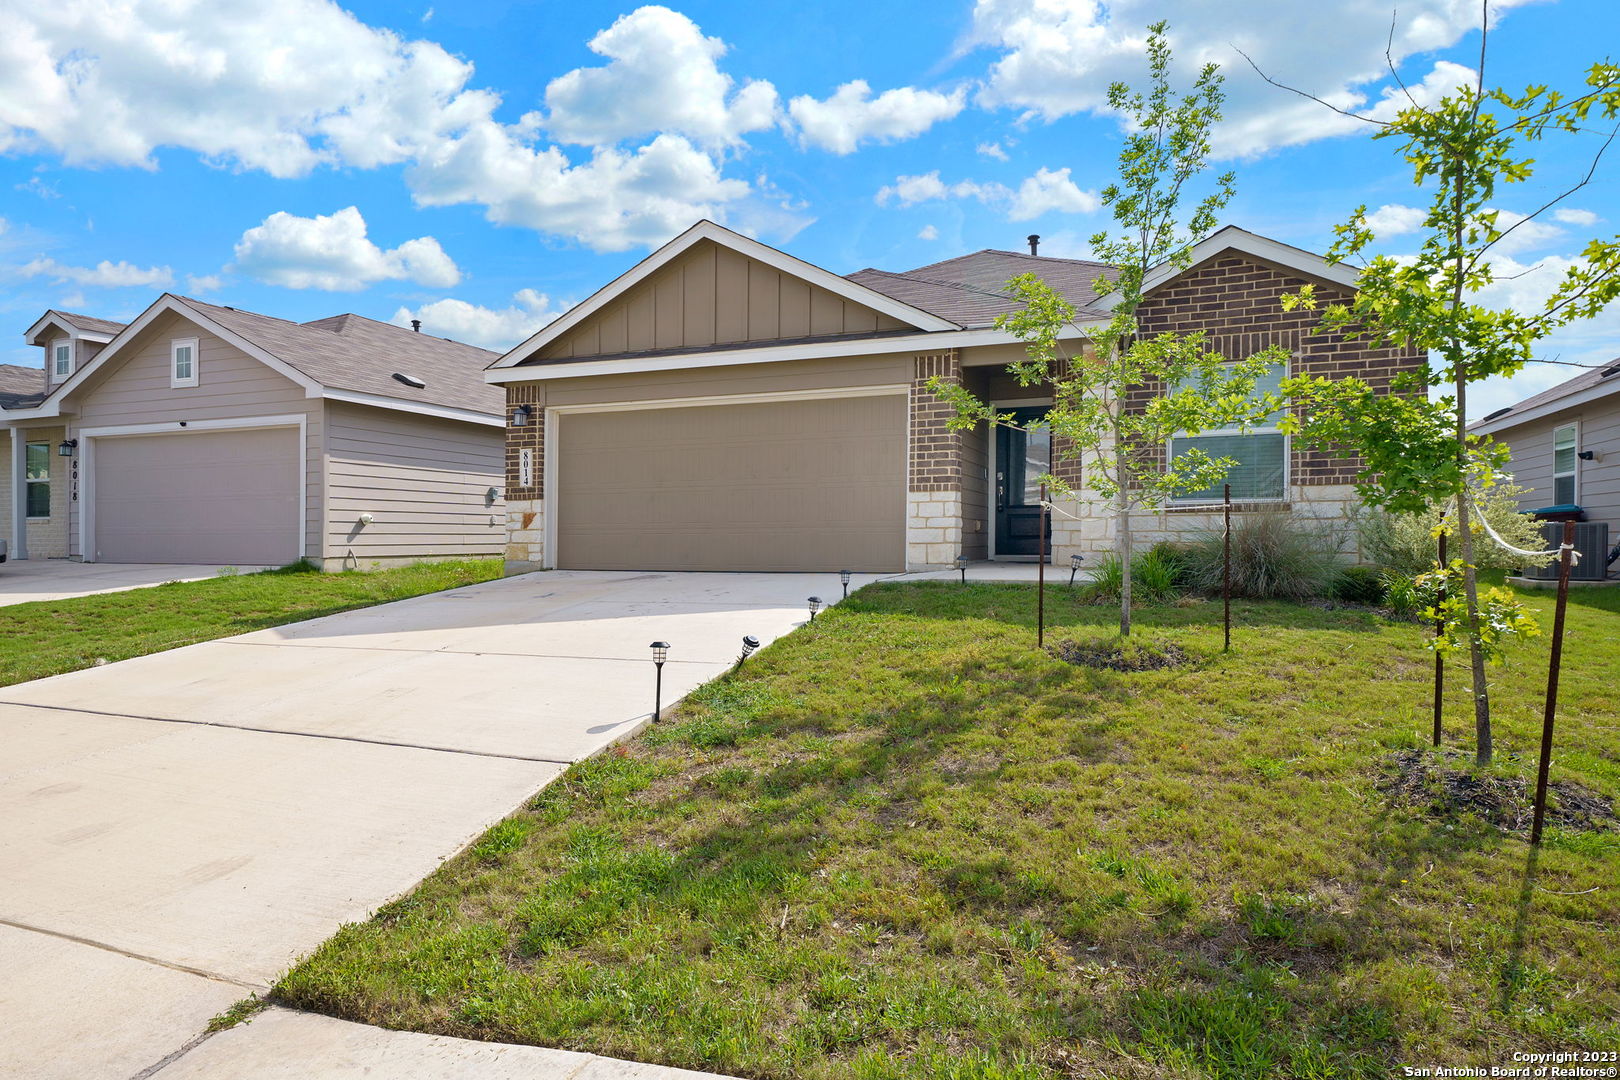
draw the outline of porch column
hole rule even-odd
[[[957,349],[916,355],[910,394],[910,442],[907,503],[907,569],[948,568],[962,551],[963,529],[961,433],[949,429],[948,421],[955,414],[951,406],[928,390],[928,381],[934,377],[961,383],[960,357]]]
[[[11,431],[11,492],[12,512],[11,547],[10,558],[24,560],[28,558],[26,521],[27,515],[26,468],[26,449],[23,428],[12,426]]]

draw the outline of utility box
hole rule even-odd
[[[1609,527],[1607,522],[1577,522],[1574,531],[1574,545],[1581,558],[1571,567],[1570,580],[1599,581],[1606,579],[1607,569],[1606,561],[1609,548]],[[1525,567],[1522,571],[1523,578],[1537,580],[1556,580],[1559,572],[1559,560],[1555,559],[1544,566]],[[1556,549],[1562,542],[1564,524],[1557,522],[1547,522],[1540,528],[1546,549]]]

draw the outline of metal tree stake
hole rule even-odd
[[[1044,571],[1047,555],[1047,525],[1048,521],[1047,488],[1044,482],[1040,487],[1041,512],[1039,528],[1038,559],[1038,647],[1044,647]]]
[[[1224,638],[1223,651],[1229,651],[1231,643],[1231,485],[1226,482],[1223,486],[1223,513],[1224,519],[1223,560],[1223,616]]]
[[[1443,652],[1436,646],[1434,661],[1432,720],[1432,734],[1433,744],[1437,749],[1442,744],[1442,727],[1444,660]],[[1443,531],[1438,537],[1438,557],[1442,572],[1448,565],[1448,553],[1447,536]],[[1436,618],[1435,635],[1437,640],[1443,636],[1445,629],[1445,616],[1441,614]],[[1437,612],[1444,601],[1444,575],[1438,579],[1441,583],[1436,599]]]
[[[1532,846],[1539,846],[1542,838],[1561,659],[1575,526],[1574,521],[1565,521],[1560,553],[1559,573],[1554,625],[1552,636],[1533,822],[1530,841]]]

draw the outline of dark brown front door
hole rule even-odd
[[[1044,426],[1027,431],[1028,426],[1043,419],[1047,411],[1045,407],[1011,409],[1017,429],[1000,425],[996,430],[995,520],[996,556],[1041,554],[1040,477],[1049,473],[1051,468],[1050,433]],[[1050,521],[1046,527],[1050,536]]]

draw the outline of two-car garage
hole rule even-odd
[[[655,405],[639,403],[555,411],[551,420],[556,566],[566,569],[746,571],[893,571],[905,568],[907,398],[904,392],[886,391],[770,400],[723,399]]]
[[[89,517],[84,528],[98,562],[281,565],[297,560],[302,552],[303,482],[299,426],[281,426],[114,436],[104,435],[85,440],[91,451],[84,458],[90,481],[86,489]]]

